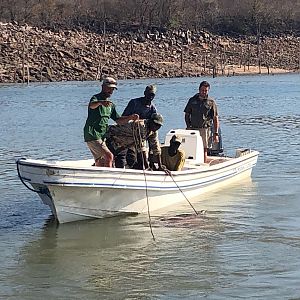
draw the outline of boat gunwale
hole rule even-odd
[[[27,159],[21,158],[16,162],[21,166],[27,166],[40,169],[46,168],[50,169],[54,169],[74,171],[81,171],[89,173],[93,173],[101,171],[101,173],[118,173],[114,175],[120,174],[137,175],[142,175],[144,174],[148,176],[163,175],[167,175],[162,171],[153,171],[129,169],[112,168],[104,167],[98,167],[96,168],[93,166],[83,168],[81,167],[58,166],[45,163],[40,163],[40,160],[34,160],[30,159],[31,162],[27,161]],[[196,164],[191,168],[186,170],[176,171],[172,171],[172,176],[178,176],[191,175],[197,173],[205,173],[222,170],[222,169],[233,166],[254,158],[258,156],[259,152],[253,149],[251,152],[243,156],[239,157],[233,157],[232,159],[210,166],[208,165],[206,169],[201,170],[200,168],[201,166]],[[237,160],[233,162],[232,160]]]

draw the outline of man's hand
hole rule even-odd
[[[106,106],[104,107],[108,107],[113,103],[111,101],[103,100],[99,101],[98,100],[99,105]]]
[[[159,166],[158,170],[160,171],[164,171],[167,175],[171,176],[171,174],[172,176],[171,171],[168,170],[165,165],[160,165],[162,166]]]
[[[219,135],[215,133],[213,135],[213,142],[215,143],[219,143]]]
[[[126,116],[122,116],[118,118],[116,122],[117,122],[117,124],[121,125],[132,122],[137,122],[135,121],[139,120],[139,115],[137,114],[131,114],[133,115]]]
[[[139,119],[139,115],[137,114],[133,114],[129,117],[131,117],[131,120],[136,121],[140,120]]]
[[[111,101],[107,100],[101,100],[96,102],[92,102],[89,104],[89,108],[94,109],[95,109],[102,105],[103,106],[107,107],[111,105],[112,103]]]

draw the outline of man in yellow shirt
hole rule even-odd
[[[161,147],[161,159],[162,163],[168,170],[173,171],[179,171],[183,168],[185,161],[185,154],[184,150],[178,149],[181,145],[182,141],[181,137],[177,135],[173,135],[170,141],[170,146],[165,146]]]

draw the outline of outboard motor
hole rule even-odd
[[[211,127],[211,134],[210,141],[209,145],[211,145],[208,149],[208,156],[220,156],[224,155],[223,152],[224,151],[222,143],[222,138],[221,129],[220,127],[218,131],[219,135],[219,141],[218,143],[214,143],[213,140],[213,127]]]

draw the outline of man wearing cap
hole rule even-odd
[[[217,106],[214,100],[208,96],[210,85],[207,81],[201,81],[199,88],[199,93],[195,94],[192,98],[190,98],[184,110],[185,114],[185,121],[187,129],[195,129],[199,130],[201,136],[203,141],[204,149],[204,162],[208,162],[207,155],[208,150],[209,146],[209,142],[211,131],[210,127],[213,125],[213,142],[218,144],[219,140],[219,120],[218,115]]]
[[[157,112],[157,110],[155,106],[152,102],[155,96],[157,90],[155,85],[148,85],[145,89],[143,97],[132,99],[130,100],[123,113],[122,116],[128,116],[134,114],[138,114],[141,120],[142,119],[150,119],[150,118],[152,114]]]
[[[135,98],[130,100],[123,113],[122,116],[128,116],[134,114],[138,114],[140,119],[150,119],[153,113],[157,113],[157,110],[155,106],[152,102],[155,96],[157,88],[154,84],[146,86],[143,97]],[[133,168],[142,169],[143,161],[141,153],[137,153],[129,149],[125,149],[125,150],[118,154],[118,158],[116,160],[119,168],[125,166],[127,160],[127,165]]]
[[[88,116],[84,128],[84,139],[87,145],[94,157],[96,166],[112,167],[113,159],[113,155],[107,147],[105,143],[105,137],[108,127],[108,122],[110,118],[117,122],[118,124],[122,124],[127,122],[130,120],[138,120],[138,115],[125,116],[121,116],[117,113],[115,105],[110,99],[111,95],[112,95],[114,90],[117,89],[117,83],[115,79],[111,77],[106,77],[102,83],[102,87],[101,92],[93,96],[90,100],[88,107]]]
[[[113,125],[109,127],[107,134],[107,144],[109,148],[117,158],[119,153],[125,149],[130,149],[141,153],[145,153],[145,145],[144,143],[147,139],[149,143],[149,148],[153,153],[153,155],[157,158],[159,170],[164,170],[161,161],[161,151],[157,132],[163,124],[163,117],[157,113],[153,113],[150,119],[139,120],[137,121],[124,124]],[[146,169],[148,168],[148,164],[147,160],[145,156],[143,156],[143,168]]]
[[[181,137],[177,135],[173,135],[170,141],[170,146],[165,146],[161,147],[161,157],[162,163],[168,170],[173,171],[179,171],[183,168],[185,161],[185,154],[184,150],[179,149],[180,146],[182,142],[182,138]]]

